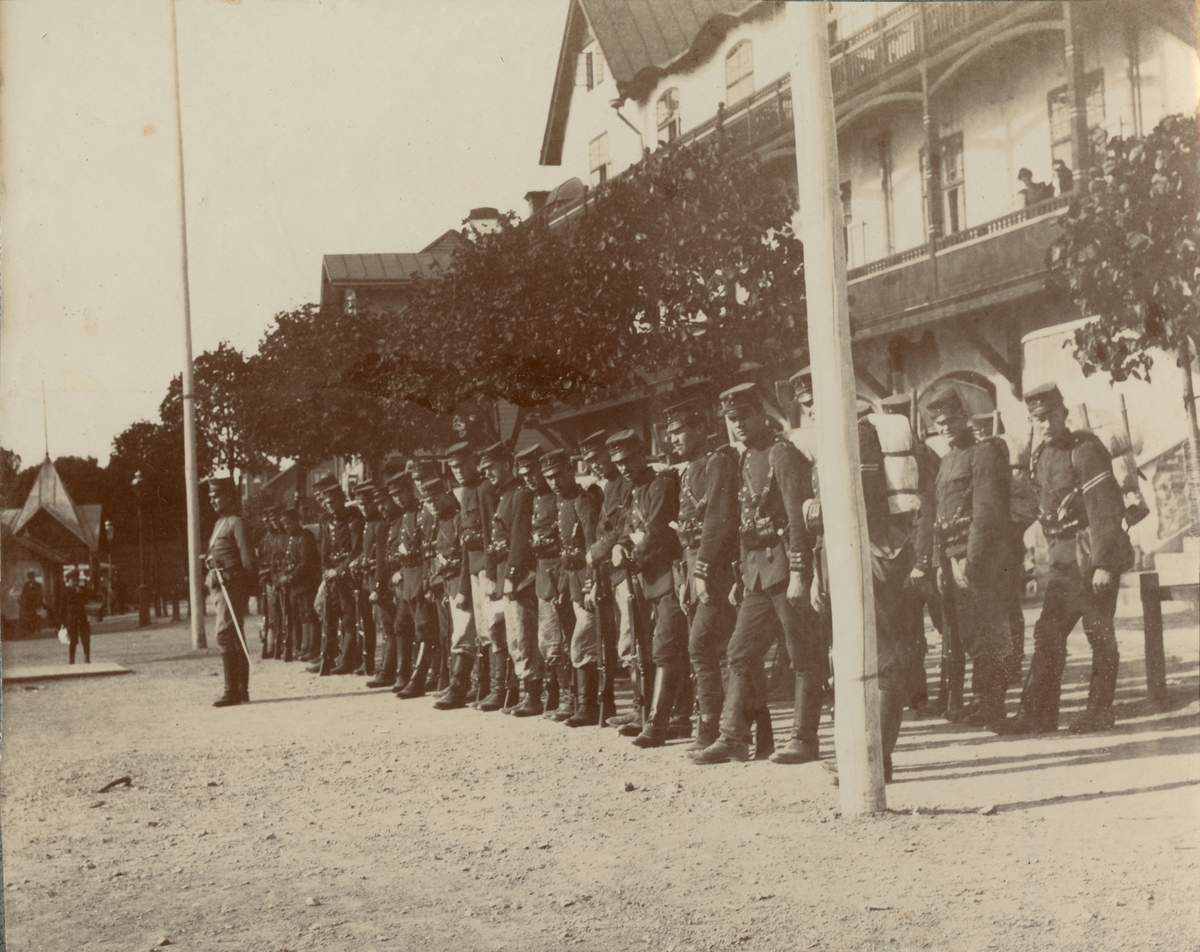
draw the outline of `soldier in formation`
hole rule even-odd
[[[249,598],[255,585],[257,571],[256,560],[246,524],[239,511],[236,486],[230,477],[215,477],[207,480],[211,505],[217,516],[205,559],[208,590],[217,596],[216,640],[221,653],[224,675],[224,693],[212,706],[225,707],[249,702],[249,653],[245,639],[244,620]]]

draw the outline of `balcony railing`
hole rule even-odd
[[[700,124],[674,140],[672,146],[694,143],[712,135],[723,125],[732,140],[735,150],[747,150],[792,129],[792,103],[789,74],[778,79],[747,97],[718,111],[718,115]]]
[[[941,251],[987,235],[1006,230],[1068,206],[1072,197],[1068,194],[1043,201],[982,224],[936,239],[936,249]]]

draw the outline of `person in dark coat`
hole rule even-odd
[[[317,638],[317,618],[313,603],[320,583],[320,558],[317,543],[311,532],[302,526],[298,506],[294,504],[283,510],[280,517],[287,536],[287,543],[280,574],[280,582],[287,604],[286,615],[289,628],[283,660],[312,661],[318,649]]]
[[[28,570],[27,578],[21,589],[18,602],[19,612],[20,629],[24,637],[35,637],[41,626],[40,613],[44,606],[44,596],[43,587],[34,570]]]
[[[205,562],[208,573],[208,590],[217,595],[216,640],[221,651],[225,678],[225,691],[213,706],[224,707],[248,702],[249,659],[244,638],[244,620],[249,597],[258,580],[254,552],[246,525],[238,509],[236,485],[230,477],[215,477],[207,480],[211,504],[217,515]]]
[[[391,477],[385,485],[400,514],[389,532],[389,563],[396,607],[396,629],[397,677],[393,691],[401,700],[424,696],[430,670],[439,671],[440,637],[437,608],[432,595],[425,552],[432,547],[432,539],[426,539],[427,527],[435,529],[435,524],[418,502],[415,482],[411,472],[402,472]],[[408,666],[402,655],[412,644],[416,644],[416,655]]]
[[[63,613],[63,623],[68,632],[69,664],[75,664],[77,644],[82,644],[85,663],[90,663],[90,625],[86,610],[86,592],[80,584],[77,570],[69,569],[64,575]]]

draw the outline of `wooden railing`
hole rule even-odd
[[[937,239],[936,248],[940,251],[998,232],[1007,230],[1060,209],[1065,209],[1069,204],[1071,196],[1069,194],[1054,197],[992,220]]]
[[[717,115],[683,134],[671,143],[671,148],[696,142],[713,135],[722,125],[730,135],[737,149],[748,149],[792,128],[792,104],[789,75],[783,76],[747,97],[726,107],[719,107]]]

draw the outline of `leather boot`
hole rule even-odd
[[[694,763],[704,765],[717,764],[731,762],[745,762],[749,760],[749,745],[743,741],[721,735],[713,744],[701,751],[689,753],[689,757]]]
[[[239,703],[249,703],[248,685],[250,668],[247,656],[240,650],[234,651],[235,665],[234,681]]]
[[[525,692],[523,700],[512,712],[512,716],[520,718],[537,716],[543,714],[544,710],[542,703],[542,680],[535,678],[528,678],[525,682]]]
[[[502,712],[506,714],[514,714],[516,710],[521,704],[523,698],[521,681],[517,677],[515,673],[515,667],[511,659],[506,657],[506,687],[503,700]],[[540,704],[540,686],[538,700]]]
[[[396,655],[396,684],[405,685],[411,680],[414,666],[413,651],[414,634],[410,632],[395,635]]]
[[[631,683],[633,691],[632,703],[634,708],[625,716],[625,720],[621,724],[616,724],[619,736],[634,737],[639,736],[644,726],[645,698],[644,690],[648,687],[643,685],[635,665],[630,670]]]
[[[507,653],[493,647],[490,651],[491,657],[490,662],[484,665],[484,669],[489,675],[489,687],[487,693],[470,706],[483,712],[492,712],[500,710],[504,703],[506,688],[507,664],[508,660]]]
[[[471,686],[468,693],[468,706],[479,711],[481,704],[494,692],[493,681],[494,675],[491,669],[490,659],[493,650],[489,647],[479,646],[476,653],[474,672]],[[501,664],[501,672],[504,670]]]
[[[546,715],[547,719],[557,722],[564,722],[574,715],[579,699],[576,682],[577,673],[567,658],[561,658],[553,664],[560,687],[560,701],[558,709],[551,713]]]
[[[689,753],[701,751],[712,745],[720,737],[719,726],[719,717],[700,715],[699,724],[696,734],[696,740],[685,750]]]
[[[892,782],[892,754],[900,732],[905,704],[904,691],[880,687],[881,741],[885,782]]]
[[[419,645],[417,657],[411,678],[407,684],[394,689],[394,693],[401,699],[410,699],[423,696],[426,691],[426,681],[432,659],[432,653],[428,644],[423,642]]]
[[[364,685],[368,688],[393,687],[397,681],[396,673],[398,665],[398,636],[394,633],[385,634],[383,660],[377,676]]]
[[[222,696],[212,703],[214,707],[223,707],[232,706],[240,703],[240,695],[237,685],[235,670],[236,663],[233,658],[233,652],[223,652],[221,656],[224,676],[224,692]]]
[[[557,672],[551,667],[549,674],[549,678],[546,682],[546,691],[545,712],[551,712],[557,710],[560,702],[560,687],[557,678]]]
[[[678,687],[678,677],[680,673],[674,665],[662,664],[656,667],[654,685],[649,715],[648,719],[639,735],[633,739],[633,744],[641,748],[654,748],[663,746],[667,739],[671,715]]]
[[[565,721],[567,727],[598,726],[600,722],[598,697],[599,689],[599,670],[597,664],[589,663],[576,669],[576,675],[579,686],[577,690],[577,705],[575,714]]]
[[[444,696],[433,703],[433,708],[437,710],[452,710],[466,707],[473,659],[469,655],[461,654],[453,654],[451,661],[451,666],[449,686]]]
[[[772,717],[769,708],[764,704],[757,713],[754,724],[755,735],[753,756],[753,760],[767,760],[775,752]]]
[[[675,699],[667,733],[667,740],[684,739],[692,738],[692,723],[691,719],[695,704],[695,697],[694,686],[689,674],[683,673],[678,679]],[[685,665],[683,672],[688,670]]]
[[[978,689],[980,696],[980,704],[977,710],[964,720],[969,726],[986,728],[1005,719],[1005,697],[1007,692],[1009,671],[1004,661],[988,657],[980,657],[975,664],[979,672]]]
[[[1115,651],[1110,654],[1102,649],[1093,652],[1093,662],[1086,709],[1070,721],[1069,729],[1072,734],[1080,734],[1111,729],[1115,723],[1115,716],[1112,709],[1119,666],[1119,654]]]
[[[792,735],[785,746],[770,756],[771,762],[779,764],[802,764],[819,759],[818,731],[823,693],[820,676],[810,673],[795,675],[795,687],[796,691]]]

